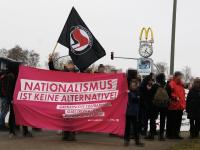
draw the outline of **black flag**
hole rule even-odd
[[[90,31],[89,29],[83,21],[74,7],[73,7],[69,15],[66,23],[58,40],[58,44],[59,43],[69,48],[69,54],[71,57],[74,63],[80,70],[81,71],[83,71],[96,61],[106,55],[106,52]]]

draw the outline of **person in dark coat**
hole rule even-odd
[[[140,88],[140,93],[141,101],[140,105],[141,113],[141,134],[145,136],[147,135],[148,125],[148,121],[150,118],[150,113],[152,98],[153,97],[151,93],[151,90],[154,83],[154,76],[155,75],[151,74],[150,75],[144,78],[141,83]]]
[[[155,109],[153,109],[157,112],[155,112],[155,116],[152,121],[153,122],[153,126],[151,127],[155,128],[150,130],[151,131],[156,131],[156,118],[157,120],[159,113],[160,115],[160,125],[159,140],[163,141],[164,139],[165,141],[164,134],[166,121],[167,113],[169,102],[168,103],[169,97],[167,91],[165,88],[166,84],[166,78],[164,73],[161,73],[156,76],[156,84],[154,84],[152,88],[152,92],[154,96],[154,100],[156,95],[157,94],[159,88],[163,89],[164,90],[165,90],[167,98],[166,101],[167,101],[166,103],[157,105],[153,104]],[[151,133],[152,138],[154,138],[154,133],[155,132]],[[163,95],[162,97],[164,98]],[[163,101],[164,103],[164,100]]]
[[[73,72],[77,72],[76,68],[75,67],[75,66],[72,61],[69,61],[68,64],[64,65],[64,66],[63,70],[59,70],[55,68],[53,60],[53,56],[51,54],[49,57],[49,63],[48,63],[50,71],[51,70],[58,71]],[[67,141],[75,141],[76,139],[75,132],[63,131],[63,135],[62,140]]]
[[[138,81],[136,80],[132,80],[130,81],[128,97],[128,102],[126,114],[126,124],[124,138],[124,146],[129,146],[130,140],[131,128],[131,124],[133,127],[135,141],[135,144],[138,146],[143,146],[144,144],[140,142],[140,109],[140,96],[138,86]]]
[[[6,77],[5,79],[6,72],[4,70],[2,73],[1,71],[0,80],[0,109],[1,107],[0,112],[0,130],[7,130],[6,126],[5,125],[5,118],[9,110],[9,101],[6,97],[5,85],[5,81]]]
[[[5,78],[6,78],[5,81],[5,90],[6,96],[9,101],[10,110],[9,121],[9,131],[10,137],[15,136],[16,134],[15,130],[16,126],[15,122],[15,118],[13,106],[13,98],[15,83],[16,78],[15,77],[14,73],[13,73],[9,71],[6,75]]]
[[[195,79],[194,83],[188,94],[186,104],[186,110],[188,114],[188,118],[190,119],[190,137],[193,138],[197,138],[199,137],[200,127],[200,79]]]
[[[155,135],[157,134],[156,129],[156,125],[155,121],[157,117],[156,109],[153,104],[154,94],[155,93],[154,90],[153,86],[154,84],[154,76],[155,75],[151,74],[145,78],[144,79],[141,84],[140,90],[141,98],[141,103],[142,121],[142,125],[143,125],[142,129],[143,135],[147,135],[145,138],[148,139],[153,140]],[[149,136],[148,134],[147,136],[148,122],[150,119],[150,129]]]
[[[4,88],[5,92],[5,97],[8,99],[9,103],[10,110],[9,119],[9,135],[10,133],[9,137],[11,138],[16,135],[16,127],[14,111],[13,104],[13,96],[15,87],[17,72],[16,74],[16,69],[13,65],[9,64],[11,65],[8,65],[8,70],[5,76]],[[29,131],[27,126],[22,126],[23,132],[23,136],[26,137],[32,137],[32,133],[30,132]]]

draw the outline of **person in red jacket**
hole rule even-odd
[[[186,107],[185,92],[185,91],[182,79],[183,79],[183,74],[180,72],[175,72],[173,79],[169,80],[167,86],[167,90],[171,100],[169,104],[167,118],[167,137],[170,139],[182,139],[182,137],[180,135],[180,131],[182,120],[183,111]]]

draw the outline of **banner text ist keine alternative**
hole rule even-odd
[[[112,100],[116,99],[118,95],[117,84],[117,79],[100,80],[96,81],[78,82],[54,82],[48,81],[34,80],[22,79],[20,80],[21,84],[21,89],[18,94],[17,99],[20,100],[40,101],[45,102],[88,102],[106,100]]]

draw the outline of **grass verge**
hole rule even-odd
[[[182,142],[172,147],[170,150],[200,150],[200,140],[191,140],[183,142]]]

